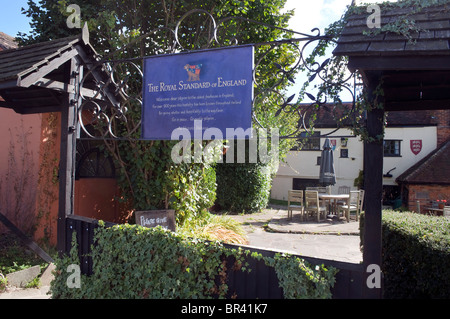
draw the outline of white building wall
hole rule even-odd
[[[384,157],[384,174],[396,166],[396,170],[391,171],[392,178],[383,178],[384,185],[396,185],[395,179],[407,169],[419,161],[437,147],[437,140],[436,127],[405,127],[401,128],[386,128],[385,139],[401,140],[401,157]],[[312,179],[318,179],[320,166],[317,163],[317,157],[321,155],[321,151],[291,151],[280,165],[275,178],[274,177],[271,193],[271,198],[283,200],[287,200],[287,191],[293,188],[293,178]],[[334,137],[330,136],[329,138],[336,141],[336,146],[333,153],[337,183],[332,188],[332,193],[337,193],[339,186],[348,186],[355,190],[354,181],[358,176],[360,170],[363,170],[363,143],[358,137],[348,138],[347,147],[341,146],[341,137]],[[419,140],[422,139],[422,149],[419,154],[414,155],[410,147],[410,140]],[[351,131],[347,129],[341,129],[331,135],[338,136],[352,136]],[[348,148],[348,158],[340,158],[340,152],[341,148]],[[332,129],[317,129],[322,135],[332,131]],[[325,138],[321,138],[320,145],[323,145]]]
[[[401,140],[401,157],[384,157],[384,166],[383,173],[386,174],[390,169],[397,168],[389,173],[394,176],[390,178],[383,177],[383,185],[396,185],[395,179],[405,171],[427,155],[437,147],[437,129],[434,125],[433,127],[419,127],[387,128],[385,134],[385,140]],[[422,150],[416,155],[411,151],[410,140],[422,140]]]

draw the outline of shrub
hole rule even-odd
[[[406,213],[385,212],[383,214],[383,270],[385,278],[384,297],[389,298],[448,298],[450,291],[449,279],[450,275],[450,222],[448,218],[422,215],[410,212]]]
[[[421,215],[416,213],[407,212],[383,211],[382,220],[382,267],[384,275],[384,298],[447,298],[450,294],[450,286],[448,280],[450,276],[450,219],[441,217]],[[360,222],[364,225],[364,215]]]
[[[182,298],[186,299],[203,298],[226,297],[228,292],[227,277],[229,271],[239,271],[250,272],[247,262],[248,258],[261,259],[270,267],[274,267],[287,298],[327,298],[331,296],[330,290],[334,283],[335,269],[321,266],[312,267],[305,261],[292,256],[279,254],[274,257],[263,257],[259,254],[238,248],[227,247],[220,243],[184,237],[160,228],[144,228],[140,226],[124,224],[108,228],[100,227],[95,231],[95,244],[92,248],[93,272],[91,276],[81,275],[81,289],[68,288],[67,282],[71,273],[67,273],[67,267],[72,264],[79,264],[78,253],[75,236],[70,254],[56,261],[55,279],[51,283],[52,298],[106,298],[110,299],[123,298]]]
[[[258,163],[224,163],[222,164],[217,164],[216,172],[217,178],[217,195],[216,204],[223,210],[239,213],[251,213],[258,212],[266,207],[269,200],[272,178],[270,165]]]
[[[215,215],[205,211],[203,214],[199,214],[194,218],[190,218],[181,226],[176,231],[184,236],[214,241],[219,241],[231,244],[244,244],[248,243],[245,232],[242,227],[241,223],[240,223],[228,216],[220,215]]]

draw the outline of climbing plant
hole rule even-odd
[[[217,19],[229,18],[221,24],[217,36],[222,45],[255,43],[272,41],[287,36],[282,28],[286,26],[293,12],[281,13],[286,0],[277,0],[221,1],[217,0],[201,1],[177,1],[173,0],[157,2],[149,0],[132,1],[128,0],[115,1],[107,0],[40,1],[38,6],[34,0],[29,0],[27,9],[22,12],[32,18],[32,33],[19,35],[21,46],[81,33],[79,29],[69,29],[66,22],[71,12],[67,10],[69,4],[79,5],[81,24],[88,23],[91,43],[100,56],[108,60],[125,62],[119,66],[115,65],[115,70],[119,80],[127,78],[127,89],[132,92],[142,92],[142,83],[126,62],[131,59],[137,64],[142,63],[133,59],[159,54],[171,53],[174,42],[174,34],[166,30],[174,30],[183,15],[193,9],[201,9],[204,14],[193,14],[186,18],[180,28],[178,41],[183,46],[178,50],[196,50],[216,45],[205,42],[211,31],[211,21],[205,13],[209,13]],[[196,214],[213,205],[215,196],[215,176],[214,167],[206,163],[188,163],[175,166],[170,157],[174,143],[169,141],[140,141],[140,130],[134,130],[139,124],[141,117],[141,103],[128,103],[127,122],[115,128],[119,131],[130,133],[127,140],[105,140],[105,151],[112,155],[120,172],[118,179],[122,192],[121,200],[126,201],[132,208],[137,210],[174,208],[177,212],[177,220],[180,224],[191,214]],[[287,79],[279,82],[276,65],[272,63],[274,60],[287,61],[295,59],[287,45],[270,51],[257,73],[262,77],[261,87],[275,83],[281,88],[285,86]],[[272,116],[275,111],[274,98],[272,94],[267,94],[254,110],[264,121],[262,125],[267,126],[277,121],[279,126],[284,129],[292,120],[288,118],[277,120]],[[232,17],[241,17],[251,19],[259,23],[254,24]],[[264,51],[266,47],[257,49]]]
[[[313,266],[304,260],[285,254],[278,254],[273,257],[264,257],[259,253],[240,248],[230,248],[217,241],[208,241],[190,238],[165,230],[160,227],[152,228],[124,224],[107,228],[100,226],[95,232],[95,244],[92,249],[93,267],[91,276],[82,275],[79,279],[80,286],[76,288],[68,284],[73,277],[69,267],[79,264],[76,233],[73,233],[71,253],[56,262],[55,278],[51,284],[52,299],[74,298],[94,299],[98,298],[111,299],[121,298],[130,299],[188,299],[238,297],[234,292],[229,290],[228,277],[231,272],[242,272],[246,275],[252,271],[249,261],[253,259],[264,262],[268,267],[273,267],[277,274],[280,286],[283,290],[285,298],[331,298],[331,290],[335,281],[336,269],[322,266]]]

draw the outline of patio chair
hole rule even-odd
[[[359,219],[359,216],[361,213],[363,209],[364,200],[365,192],[364,190],[360,190],[359,193],[358,205],[358,209],[356,215],[356,221],[360,220]]]
[[[330,190],[332,190],[328,187],[318,186],[320,187],[306,187],[306,190],[318,191],[318,193],[323,194],[330,194]]]
[[[317,221],[320,222],[320,216],[322,212],[323,214],[325,219],[326,212],[326,208],[322,203],[322,201],[319,201],[319,195],[318,197],[319,192],[317,191],[306,190],[305,193],[305,209],[304,207],[305,212],[309,212],[317,215]]]
[[[303,191],[301,190],[289,190],[288,193],[288,218],[292,219],[293,215],[293,211],[300,211],[301,215],[301,220],[303,221],[304,206],[303,203]]]
[[[445,216],[450,217],[450,206],[444,206],[443,212],[443,216]]]
[[[360,192],[358,191],[350,191],[350,197],[348,201],[348,204],[340,205],[338,207],[338,215],[342,211],[346,219],[348,223],[350,219],[350,212],[352,211],[356,211],[358,216],[359,202]]]
[[[339,186],[338,190],[338,194],[349,194],[351,189],[349,186]],[[346,201],[342,200],[338,200],[337,202],[336,200],[336,206],[341,205],[341,206],[346,204]],[[336,210],[336,207],[333,208]]]
[[[338,190],[338,194],[349,194],[350,190],[351,190],[349,186],[339,186]]]

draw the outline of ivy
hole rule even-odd
[[[286,298],[330,298],[336,269],[322,266],[313,267],[298,257],[278,253],[273,257],[264,257],[260,254],[238,247],[224,246],[221,242],[201,240],[183,236],[163,229],[161,227],[151,228],[125,224],[106,228],[102,222],[95,232],[95,244],[92,248],[93,272],[91,276],[81,275],[81,285],[79,289],[66,287],[70,275],[67,271],[67,267],[72,264],[79,264],[75,232],[72,241],[72,248],[70,254],[56,261],[55,279],[51,283],[52,298],[100,298],[115,299],[119,298],[156,299],[165,298],[169,299],[224,298],[230,295],[227,279],[230,273],[238,271],[248,273],[252,271],[248,261],[252,259],[263,260],[266,265],[275,269]],[[240,297],[233,294],[231,297]]]
[[[323,265],[318,265],[312,268],[311,265],[304,260],[297,257],[281,253],[277,253],[274,258],[266,258],[266,264],[274,267],[278,277],[280,285],[283,289],[285,298],[290,299],[328,299],[332,297],[330,287],[334,286],[337,269],[333,268],[327,268]]]
[[[394,20],[384,24],[379,28],[374,28],[368,31],[366,30],[362,33],[369,36],[379,35],[378,34],[389,32],[404,36],[409,42],[415,44],[416,42],[416,35],[420,32],[427,31],[417,25],[413,17],[413,16],[422,12],[426,8],[433,6],[441,5],[450,3],[450,0],[409,0],[405,1],[400,1],[395,3],[387,2],[380,4],[382,10],[381,15],[388,10],[399,8],[409,8],[408,12],[400,15]],[[350,11],[350,13],[361,13],[361,7],[358,7]]]

